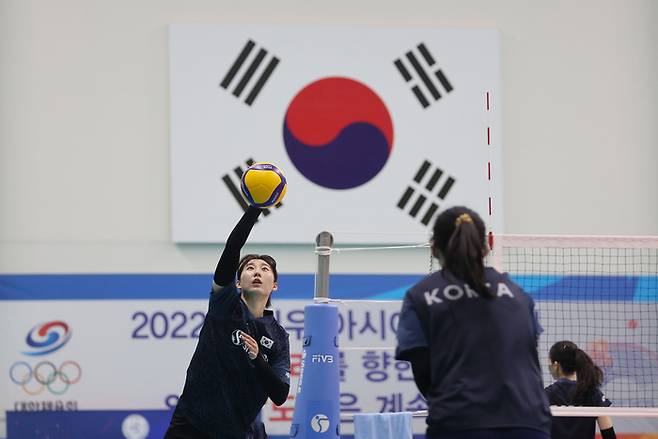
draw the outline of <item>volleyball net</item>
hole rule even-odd
[[[540,337],[539,352],[546,358],[548,350],[558,340],[571,340],[587,353],[604,372],[603,391],[616,407],[658,407],[658,238],[649,237],[519,236],[508,235],[496,238],[491,260],[494,266],[506,272],[534,298],[544,331]],[[544,366],[544,381],[549,383],[551,376]]]
[[[613,408],[552,407],[554,416],[597,416],[608,415],[633,420],[622,424],[626,431],[658,431],[658,237],[539,236],[519,235],[497,235],[493,241],[493,248],[487,258],[487,264],[509,274],[513,280],[534,298],[543,330],[539,342],[539,354],[546,386],[553,381],[548,370],[548,352],[552,344],[560,340],[571,340],[588,353],[605,374],[602,390],[613,403]],[[439,267],[436,261],[432,262],[428,244],[420,242],[406,245],[355,247],[342,247],[331,240],[319,241],[315,251],[319,260],[316,281],[316,303],[334,303],[341,308],[339,353],[345,357],[357,355],[365,366],[369,355],[373,364],[387,356],[391,360],[394,344],[388,338],[388,344],[372,339],[364,346],[353,345],[351,336],[346,338],[347,313],[360,309],[375,309],[382,305],[399,308],[406,288],[395,288],[385,294],[373,295],[355,300],[331,296],[332,277],[329,267],[346,255],[376,259],[385,252],[389,260],[395,260],[393,253],[423,261],[417,280]],[[352,416],[341,389],[341,421],[348,423]],[[404,410],[413,412],[416,417],[427,416],[420,403]],[[650,419],[647,424],[637,423],[636,418]],[[412,393],[416,390],[412,381],[406,384]],[[384,407],[379,411],[396,411]]]

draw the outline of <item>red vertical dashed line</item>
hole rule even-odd
[[[493,214],[492,174],[491,147],[491,129],[489,117],[486,117],[487,123],[486,141],[487,149],[487,170],[488,190],[489,194],[488,199],[488,221],[489,231],[487,237],[489,248],[493,250],[494,245],[493,220],[492,214]],[[487,91],[485,92],[486,98],[486,112],[491,111],[492,103],[490,93],[491,92]]]

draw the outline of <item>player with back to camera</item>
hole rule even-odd
[[[550,361],[549,370],[556,381],[545,389],[551,405],[565,406],[609,407],[612,403],[603,394],[600,390],[603,379],[603,372],[583,350],[579,349],[575,343],[566,340],[555,343],[549,350],[549,357]],[[603,439],[615,439],[616,436],[611,418],[607,416],[599,416],[598,418],[578,417],[554,417],[552,427],[552,439],[593,439],[595,435],[595,418],[598,424]]]
[[[276,261],[269,255],[248,254],[240,259],[240,252],[261,212],[259,208],[250,205],[229,236],[214,273],[208,309],[195,352],[188,367],[185,385],[164,439],[261,439],[267,437],[262,423],[255,420],[268,398],[278,405],[285,403],[289,392],[290,360],[288,333],[278,323],[269,307],[271,294],[278,289]]]
[[[416,385],[428,402],[427,439],[546,439],[550,437],[551,419],[547,399],[543,387],[537,348],[538,335],[542,330],[537,320],[533,299],[506,275],[483,265],[488,250],[485,240],[485,226],[479,215],[466,207],[454,207],[441,213],[435,222],[431,247],[433,255],[439,259],[442,269],[429,275],[409,289],[404,299],[398,325],[396,359],[410,361]]]

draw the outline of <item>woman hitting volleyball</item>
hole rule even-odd
[[[549,352],[550,364],[549,369],[556,382],[545,389],[551,405],[607,407],[612,404],[600,390],[603,379],[603,371],[595,365],[589,356],[570,341],[559,341],[552,346]],[[553,419],[552,432],[552,439],[593,439],[595,435],[595,418],[579,417],[557,417]],[[605,415],[596,418],[603,439],[615,439],[616,437],[611,419]]]
[[[289,391],[290,357],[288,335],[275,319],[268,307],[271,295],[277,288],[277,271],[275,259],[267,255],[249,254],[239,259],[240,252],[261,212],[260,208],[250,206],[230,234],[214,274],[208,309],[195,351],[187,371],[185,386],[164,439],[192,438],[239,439],[266,438],[263,425],[254,420],[269,397],[278,406],[286,401]]]
[[[537,349],[537,338],[541,329],[536,319],[533,300],[506,275],[485,267],[483,259],[487,252],[484,223],[474,211],[464,207],[455,207],[440,213],[433,228],[432,254],[439,259],[442,269],[424,278],[407,292],[403,303],[398,325],[396,359],[411,361],[415,383],[428,402],[427,439],[503,439],[549,439],[551,422],[547,398],[543,388]]]

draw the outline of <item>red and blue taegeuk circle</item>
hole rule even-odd
[[[328,77],[313,82],[304,87],[293,99],[289,105],[284,120],[283,134],[286,150],[294,166],[309,180],[323,187],[333,189],[348,189],[358,187],[373,179],[383,168],[391,154],[393,142],[393,125],[388,109],[379,96],[371,89],[362,83],[352,79],[343,77]]]

